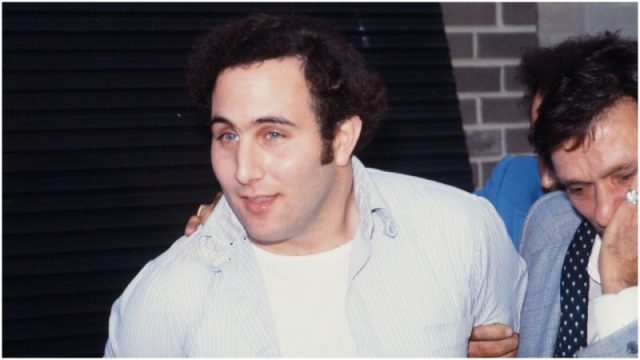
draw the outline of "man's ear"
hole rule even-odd
[[[540,183],[541,187],[547,191],[552,191],[558,189],[557,178],[556,180],[555,174],[545,163],[543,159],[539,155],[537,159],[538,161],[538,166],[540,174]]]
[[[353,152],[359,139],[362,127],[362,121],[359,116],[353,116],[346,119],[339,124],[332,145],[333,146],[334,160],[338,166],[345,166],[349,164]]]

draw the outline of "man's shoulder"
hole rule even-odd
[[[419,177],[399,173],[389,172],[372,168],[368,168],[367,170],[378,191],[382,192],[385,195],[395,197],[402,197],[439,198],[447,198],[456,201],[470,201],[477,197],[468,192],[450,185]]]
[[[183,236],[172,243],[169,248],[150,261],[154,266],[162,271],[166,271],[176,266],[182,266],[194,262],[197,257],[199,237],[200,229],[189,237]]]
[[[446,184],[415,176],[366,167],[355,157],[353,162],[356,193],[373,200],[371,206],[392,206],[398,202],[407,211],[434,208],[441,208],[442,203],[447,203],[451,206],[460,206],[465,207],[478,202],[479,197],[466,191]],[[411,207],[407,207],[410,203]]]
[[[538,173],[538,169],[537,158],[532,155],[518,155],[514,156],[510,155],[507,155],[500,160],[495,166],[491,174],[501,173],[512,174],[522,176],[527,176],[533,173]]]
[[[521,156],[506,156],[494,169],[491,176],[493,178],[497,172],[501,172],[500,177],[501,177],[500,186],[503,189],[497,194],[506,193],[511,196],[517,196],[517,192],[521,192],[527,195],[527,200],[532,196],[536,198],[543,194],[539,183],[540,175],[536,156],[519,155]]]
[[[522,254],[530,253],[539,251],[543,247],[560,247],[565,246],[565,241],[571,239],[582,219],[573,207],[566,195],[566,191],[556,191],[544,195],[533,204],[525,220],[522,236],[522,241],[520,249]]]
[[[533,204],[529,212],[530,216],[543,217],[551,217],[571,215],[578,216],[569,200],[565,191],[554,191],[544,195]]]
[[[426,179],[408,175],[383,171],[375,169],[368,169],[369,175],[377,191],[384,203],[400,222],[412,221],[418,216],[422,222],[429,220],[433,221],[444,220],[438,224],[445,229],[447,224],[463,224],[478,223],[489,216],[496,221],[500,221],[494,208],[486,199],[453,186]]]
[[[495,200],[491,202],[497,201],[499,197],[513,197],[518,198],[523,194],[527,194],[527,199],[530,199],[529,193],[540,197],[541,189],[539,183],[540,176],[536,157],[527,155],[511,156],[507,155],[498,162],[492,171],[484,186],[476,191],[477,194]]]
[[[536,201],[532,206],[525,220],[525,226],[530,230],[535,230],[539,229],[565,232],[569,231],[574,233],[582,218],[573,207],[567,196],[565,191],[555,191],[545,195]]]
[[[169,249],[147,263],[140,271],[129,285],[127,290],[131,289],[135,289],[135,293],[156,292],[161,292],[168,296],[172,296],[185,292],[187,288],[198,289],[197,283],[202,283],[207,273],[207,268],[199,254],[201,245],[198,236],[199,232],[195,232],[191,237],[183,237],[174,242]]]
[[[104,354],[116,356],[147,356],[151,354],[179,356],[181,349],[180,345],[188,329],[188,325],[196,322],[201,315],[207,292],[206,271],[197,257],[198,247],[198,238],[189,238],[184,237],[175,242],[168,250],[146,264],[133,279],[112,306],[109,324],[109,340]]]

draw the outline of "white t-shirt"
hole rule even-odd
[[[291,256],[277,255],[253,245],[262,273],[282,355],[286,357],[356,357],[357,353],[346,317],[345,302],[348,285],[348,272],[352,241],[326,252],[303,256]]]

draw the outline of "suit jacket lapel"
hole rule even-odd
[[[552,357],[560,321],[560,285],[561,271],[567,249],[577,228],[582,220],[576,213],[564,195],[559,193],[547,195],[538,201],[546,206],[535,210],[537,202],[531,210],[537,212],[536,216],[529,215],[525,224],[521,248],[521,254],[527,263],[528,271],[528,284],[521,319],[521,340],[519,352],[519,356]]]

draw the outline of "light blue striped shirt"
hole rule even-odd
[[[367,169],[354,156],[353,161],[355,198],[360,217],[351,255],[349,273],[350,281],[345,304],[350,330],[359,356],[424,357],[466,356],[468,339],[473,325],[503,322],[518,332],[522,305],[526,284],[526,266],[514,248],[496,211],[486,200],[449,186],[415,177]],[[280,351],[260,270],[253,250],[240,223],[223,198],[203,227],[190,237],[180,239],[167,251],[146,265],[113,305],[109,325],[109,337],[105,350],[105,356],[238,357],[280,356]]]

